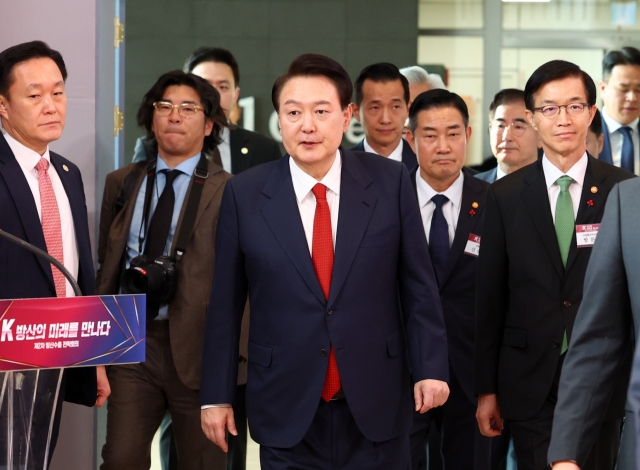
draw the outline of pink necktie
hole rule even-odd
[[[42,226],[47,252],[53,257],[62,263],[64,262],[62,237],[60,216],[57,202],[51,181],[48,173],[49,161],[42,157],[35,167],[38,172],[38,180],[41,202]],[[51,265],[52,271],[57,297],[66,297],[66,280],[64,276],[58,269]]]
[[[334,258],[331,221],[331,217],[326,196],[327,186],[317,183],[312,190],[316,198],[316,208],[313,228],[312,251],[312,261],[320,284],[326,299],[328,300],[330,288]],[[341,383],[339,375],[333,346],[330,345],[329,362],[324,387],[322,393],[322,397],[325,401],[329,401],[341,388]]]

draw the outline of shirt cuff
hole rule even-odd
[[[203,410],[211,408],[230,408],[233,406],[230,404],[223,403],[225,404],[219,404],[203,405],[201,406],[201,410]]]

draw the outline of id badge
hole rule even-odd
[[[481,236],[470,234],[466,245],[463,253],[473,256],[477,257],[479,256]]]
[[[591,247],[594,245],[600,225],[601,224],[586,224],[584,225],[576,225],[576,240],[578,248],[584,248]]]

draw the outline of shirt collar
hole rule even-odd
[[[496,180],[500,179],[507,175],[500,167],[499,164],[496,168]]]
[[[422,177],[419,170],[416,173],[416,178],[418,198],[420,208],[421,208],[428,204],[435,195],[441,194],[446,196],[456,209],[460,206],[462,196],[464,181],[464,175],[462,170],[456,179],[444,192],[440,193],[436,192]]]
[[[339,196],[340,191],[341,171],[341,157],[340,150],[337,150],[335,159],[331,167],[325,176],[319,182],[314,178],[297,166],[293,158],[290,155],[289,162],[290,169],[294,190],[298,203],[302,202],[304,198],[308,196],[314,186],[318,183],[322,183],[330,190]]]
[[[388,157],[393,160],[402,161],[403,139],[400,139],[398,146],[394,149]],[[369,144],[365,136],[363,145],[366,152],[378,154]]]
[[[569,176],[581,187],[583,186],[584,178],[588,163],[587,153],[585,152],[581,158],[565,173],[564,173],[558,168],[550,162],[546,155],[543,156],[542,163],[547,189],[549,189],[561,176],[565,175]]]
[[[158,154],[156,165],[156,174],[163,170],[178,170],[185,174],[189,176],[193,174],[198,163],[200,156],[200,152],[194,156],[182,162],[174,168],[170,168]]]
[[[638,125],[640,118],[636,118],[631,122],[629,124],[623,125],[615,120],[607,114],[606,110],[603,106],[601,113],[604,120],[607,126],[609,133],[612,133],[618,130],[622,127],[629,126],[634,132],[638,132]]]
[[[15,139],[4,129],[1,130],[7,142],[20,166],[27,171],[32,171],[41,159],[44,158],[50,161],[50,155],[49,148],[48,145],[43,155],[41,155],[34,151]]]
[[[229,127],[223,127],[221,134],[220,133],[221,142],[226,144],[229,145],[230,145],[230,131]]]

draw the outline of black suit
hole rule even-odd
[[[551,420],[556,399],[559,374],[564,356],[559,355],[565,329],[570,342],[574,322],[582,297],[584,276],[592,248],[577,248],[574,234],[565,269],[560,255],[541,159],[495,182],[488,190],[484,232],[478,270],[476,351],[475,358],[475,391],[477,395],[497,393],[502,417],[509,420],[520,468],[546,468],[546,451],[551,432]],[[614,184],[633,175],[589,156],[575,225],[600,222],[608,194]],[[536,421],[539,433],[525,444],[521,429]]]
[[[402,161],[405,165],[410,173],[412,171],[418,166],[417,158],[410,145],[406,140],[402,139],[403,146],[402,153]],[[364,139],[358,143],[351,148],[351,150],[356,151],[365,151],[364,144]]]
[[[447,333],[450,379],[450,397],[441,409],[435,409],[424,415],[414,414],[414,422],[412,430],[412,468],[424,468],[416,459],[424,456],[426,432],[431,423],[441,411],[444,428],[442,446],[445,468],[489,469],[491,439],[480,435],[475,418],[477,401],[473,391],[473,369],[476,277],[477,257],[464,253],[470,234],[482,236],[483,214],[488,184],[473,177],[472,171],[463,168],[464,179],[461,206],[454,237],[443,277],[439,289]],[[415,190],[417,167],[410,175]],[[434,468],[430,462],[429,469]]]

